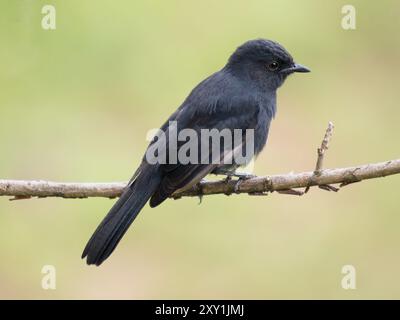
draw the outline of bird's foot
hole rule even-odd
[[[236,182],[235,183],[233,192],[238,193],[239,187],[241,183],[245,180],[247,180],[256,177],[255,175],[242,172],[237,172],[234,170],[229,170],[221,168],[214,172],[214,174],[218,175],[222,175],[226,176],[224,180],[227,185],[231,180],[232,182],[232,178],[237,178]]]
[[[227,185],[230,181],[232,181],[233,176],[234,177],[238,179],[235,181],[234,190],[232,190],[236,193],[238,193],[239,187],[241,183],[245,180],[247,180],[256,177],[255,175],[250,174],[246,173],[242,173],[231,171],[225,171],[221,170],[219,171],[218,171],[217,175],[224,175],[226,176],[224,180],[224,181]]]
[[[222,181],[225,181],[225,183],[230,183],[228,182],[232,180],[232,176],[230,175],[226,175],[225,179]]]
[[[250,179],[255,177],[257,176],[249,173],[243,172],[233,172],[229,174],[232,178],[233,177],[237,178],[241,180],[245,180]]]
[[[226,179],[230,179],[233,177],[241,179],[248,179],[253,178],[256,176],[251,174],[243,172],[237,172],[233,170],[219,169],[214,173],[217,175],[222,175],[226,176]]]
[[[238,193],[239,189],[240,186],[243,181],[256,177],[255,175],[244,173],[235,173],[236,175],[234,176],[239,178],[238,179],[235,184],[234,188],[234,192],[237,193]]]

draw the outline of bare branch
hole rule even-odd
[[[352,167],[331,169],[324,169],[317,177],[313,171],[293,174],[294,173],[268,176],[264,177],[257,177],[245,180],[237,187],[236,193],[260,194],[261,193],[302,188],[316,186],[336,184],[346,185],[350,183],[357,182],[368,179],[383,177],[400,173],[400,159],[383,162]],[[229,194],[234,193],[236,182],[232,180],[227,182],[223,181],[215,181],[203,182],[190,189],[179,194],[174,195],[174,197],[206,195],[215,194]]]
[[[39,181],[8,180],[0,180],[0,196],[14,196],[13,200],[25,199],[31,197],[37,197],[41,198],[48,197],[77,198],[100,197],[114,198],[120,196],[127,183],[122,182],[104,183],[65,183],[37,180]]]
[[[342,186],[368,179],[372,179],[400,173],[400,159],[377,163],[344,168],[328,169],[322,169],[325,152],[328,148],[334,126],[330,121],[321,144],[318,150],[318,157],[315,170],[309,172],[284,174],[235,180],[229,179],[214,181],[203,181],[188,189],[175,192],[170,198],[178,199],[182,197],[192,197],[196,196],[201,198],[205,195],[222,194],[228,195],[244,193],[250,195],[264,195],[275,191],[282,194],[301,195],[305,194],[311,187],[315,186],[328,191],[338,191]],[[0,196],[12,196],[12,200],[20,200],[35,197],[43,198],[48,197],[77,198],[100,197],[115,198],[120,196],[127,183],[123,182],[101,183],[63,183],[47,181],[0,180]],[[305,192],[293,189],[305,188]],[[339,184],[339,188],[332,186],[332,184]]]
[[[344,168],[326,169],[322,170],[318,176],[314,175],[314,171],[276,175],[261,177],[256,177],[241,181],[237,186],[237,180],[232,180],[204,181],[191,188],[172,195],[172,198],[202,196],[216,194],[227,194],[240,193],[260,195],[268,192],[279,191],[323,185],[339,184],[343,186],[354,182],[388,176],[400,173],[400,159],[383,162]],[[12,196],[20,199],[32,197],[52,197],[75,198],[100,197],[114,198],[119,196],[126,185],[124,182],[104,183],[63,183],[43,181],[0,180],[0,196]]]

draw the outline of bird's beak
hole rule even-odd
[[[295,63],[292,66],[281,70],[280,72],[285,73],[291,73],[295,72],[306,73],[311,71],[310,69],[302,65]]]

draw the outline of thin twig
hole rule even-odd
[[[327,151],[329,147],[329,143],[333,133],[334,126],[332,122],[329,122],[322,142],[320,147],[317,150],[318,157],[317,160],[315,170],[315,174],[318,175],[322,169],[323,167],[323,163],[324,159],[325,151]]]
[[[324,158],[325,154],[325,151],[327,151],[329,147],[329,143],[332,137],[333,133],[334,126],[332,122],[328,122],[328,126],[326,130],[325,134],[320,147],[317,150],[317,160],[314,172],[314,175],[317,176],[321,174],[321,171],[323,167]],[[320,186],[321,189],[324,189],[330,191],[337,191],[339,190],[331,186],[327,187],[328,186]],[[310,186],[309,186],[304,190],[304,194],[308,192],[310,188]]]

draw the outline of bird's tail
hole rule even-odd
[[[127,186],[119,199],[114,205],[98,227],[88,242],[82,254],[82,258],[87,257],[87,264],[94,264],[98,266],[110,256],[125,233],[140,211],[158,187],[160,180],[159,174],[149,169],[141,173],[131,185]]]

